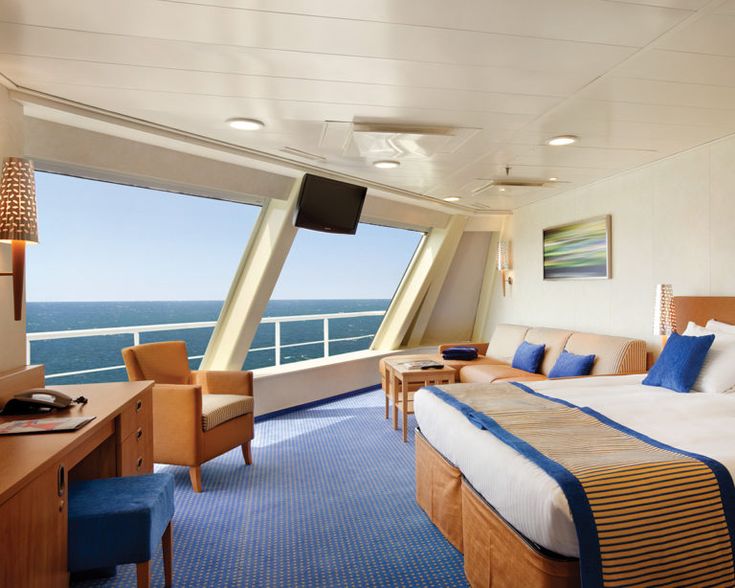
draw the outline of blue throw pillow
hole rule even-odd
[[[699,337],[691,336],[682,336],[674,332],[669,338],[658,359],[642,383],[646,385],[664,387],[679,392],[688,392],[694,384],[700,372],[707,354],[715,338],[714,334]]]
[[[533,373],[537,373],[544,356],[545,348],[545,344],[534,344],[524,341],[518,347],[513,358],[512,367]]]
[[[589,375],[593,367],[596,356],[594,354],[588,355],[579,355],[563,350],[552,369],[548,375],[549,378],[555,378],[581,376],[585,376]]]
[[[468,361],[477,359],[478,355],[477,348],[470,346],[458,346],[445,349],[442,354],[444,360],[463,360]]]

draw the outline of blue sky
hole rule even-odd
[[[29,301],[180,300],[220,300],[224,297],[260,210],[258,207],[43,173],[37,173],[37,191],[40,244],[27,248],[27,296]],[[273,299],[391,298],[420,239],[420,233],[361,224],[355,237],[300,230],[273,295]]]

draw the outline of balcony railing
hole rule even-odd
[[[350,337],[329,338],[329,321],[335,319],[356,318],[385,315],[385,311],[359,311],[354,312],[265,317],[261,319],[261,324],[274,324],[274,345],[270,346],[250,348],[249,352],[274,350],[276,366],[281,365],[281,349],[292,348],[323,343],[323,357],[330,357],[330,343],[359,340],[374,337],[374,333]],[[141,343],[140,337],[142,333],[208,328],[214,328],[216,321],[206,322],[178,323],[72,330],[27,333],[26,344],[27,363],[31,364],[31,342],[38,341],[127,334],[132,336],[133,346]],[[323,336],[321,340],[283,344],[281,342],[281,323],[290,322],[319,321],[323,321]],[[58,378],[124,369],[124,365],[114,365],[88,369],[47,374],[46,379]],[[201,359],[204,355],[193,355],[188,359]]]

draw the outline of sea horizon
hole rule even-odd
[[[28,301],[27,306],[27,333],[41,332],[217,321],[224,300],[121,300],[117,301]],[[47,375],[122,365],[120,349],[133,344],[132,335],[122,334],[90,337],[34,341],[31,347],[31,362],[45,364]],[[372,298],[338,299],[306,298],[302,299],[276,299],[269,301],[264,313],[266,317],[386,310],[391,299]],[[281,363],[287,363],[323,357],[323,322],[316,320],[282,323],[281,330]],[[330,356],[369,348],[374,334],[382,321],[382,316],[330,319]],[[205,351],[213,329],[209,327],[142,333],[141,343],[183,339],[187,344],[192,369],[196,369]],[[266,348],[275,345],[275,329],[273,324],[260,324],[243,368],[253,369],[275,365],[275,350]],[[126,379],[124,370],[119,368],[114,370],[49,379],[49,384],[118,381]]]

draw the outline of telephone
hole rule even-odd
[[[28,390],[13,396],[5,405],[0,414],[5,415],[16,415],[42,413],[50,412],[54,410],[68,408],[72,403],[87,404],[87,399],[83,397],[74,399],[63,393],[55,390],[42,388]]]

